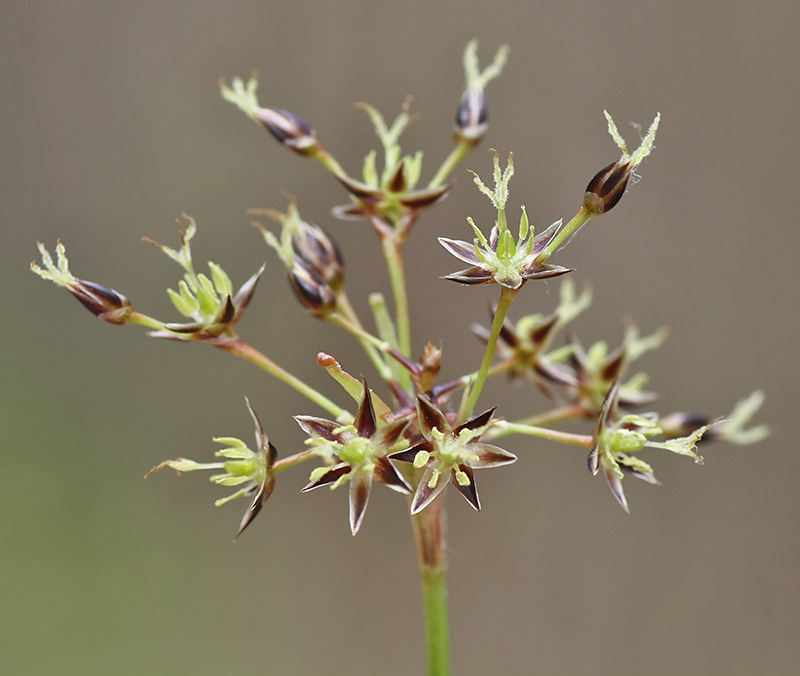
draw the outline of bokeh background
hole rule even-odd
[[[350,104],[367,100],[392,119],[408,93],[420,118],[403,139],[406,151],[425,150],[427,178],[451,147],[451,123],[463,86],[461,55],[467,40],[478,36],[482,64],[505,42],[512,48],[507,69],[489,88],[491,128],[483,144],[458,170],[450,198],[418,223],[408,246],[417,351],[428,337],[444,346],[446,376],[476,367],[481,350],[468,325],[485,319],[494,288],[461,288],[438,279],[458,266],[435,242],[435,236],[468,237],[467,214],[487,226],[493,211],[472,186],[466,168],[490,172],[489,147],[516,153],[511,208],[523,203],[539,227],[574,213],[589,177],[617,157],[601,111],[609,109],[634,147],[638,137],[629,120],[646,125],[661,111],[657,148],[641,170],[642,179],[611,214],[590,224],[558,258],[595,289],[595,304],[575,325],[584,342],[620,341],[627,316],[648,332],[666,323],[673,330],[666,345],[640,362],[664,396],[658,408],[724,415],[740,397],[760,387],[769,395],[761,417],[774,431],[759,447],[706,446],[704,467],[672,454],[647,453],[664,486],[626,481],[631,514],[620,511],[602,478],[588,475],[583,451],[527,440],[510,440],[518,464],[478,476],[485,509],[478,516],[458,496],[448,495],[453,664],[455,674],[696,675],[793,674],[800,663],[798,565],[798,215],[798,80],[800,4],[780,1],[742,2],[361,2],[48,2],[4,2],[0,39],[2,106],[2,281],[0,561],[0,671],[9,674],[193,675],[338,674],[373,676],[423,673],[425,663],[416,565],[404,502],[388,491],[376,490],[360,535],[349,536],[344,493],[299,495],[307,470],[284,474],[263,514],[238,542],[231,541],[245,504],[213,508],[222,491],[200,476],[142,475],[168,456],[211,457],[216,435],[252,436],[242,396],[248,394],[281,454],[297,451],[302,439],[290,415],[320,412],[251,367],[207,348],[149,340],[142,331],[100,324],[62,291],[27,272],[37,242],[65,241],[75,274],[119,289],[155,316],[176,317],[163,290],[177,282],[177,267],[139,238],[177,243],[176,218],[184,211],[197,218],[196,259],[218,261],[239,284],[266,260],[269,266],[240,332],[331,396],[341,396],[313,361],[318,349],[333,353],[353,372],[371,372],[347,339],[307,316],[291,297],[281,268],[248,222],[247,207],[285,208],[284,191],[297,196],[303,214],[332,230],[350,260],[348,287],[362,309],[368,291],[387,288],[368,225],[333,221],[329,209],[347,200],[339,185],[316,165],[284,150],[218,95],[218,78],[259,72],[261,102],[292,110],[312,123],[333,153],[354,173],[375,141],[366,116]],[[497,383],[484,396],[510,418],[546,405],[533,389]],[[514,314],[553,309],[559,282],[527,287]]]

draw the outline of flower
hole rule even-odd
[[[641,338],[635,325],[630,324],[626,329],[622,346],[611,352],[604,341],[598,341],[585,350],[575,336],[567,347],[544,356],[536,365],[536,373],[549,382],[564,387],[569,393],[572,403],[580,408],[586,417],[594,418],[602,407],[607,394],[613,383],[619,379],[628,365],[646,352],[660,346],[669,332],[664,328]],[[656,400],[657,395],[643,389],[647,381],[646,373],[638,373],[619,385],[616,401],[621,408],[628,409],[648,404]]]
[[[593,216],[607,212],[616,205],[624,193],[631,174],[651,152],[660,119],[660,112],[655,118],[641,144],[633,154],[629,155],[626,144],[609,113],[604,111],[608,124],[609,133],[622,152],[621,158],[603,169],[594,176],[587,186],[584,198],[584,209]]]
[[[704,440],[723,440],[738,445],[748,445],[760,442],[769,435],[769,427],[765,424],[749,426],[754,416],[764,403],[765,396],[762,391],[756,390],[747,397],[737,402],[733,410],[722,420],[705,436]],[[677,412],[661,418],[659,424],[668,438],[680,436],[686,434],[695,427],[709,423],[710,419],[706,416],[682,412]]]
[[[447,483],[452,483],[475,510],[480,511],[480,502],[472,470],[509,464],[516,461],[516,456],[498,447],[480,442],[480,437],[490,428],[493,408],[453,428],[445,415],[433,402],[423,395],[417,395],[417,411],[419,428],[424,440],[408,449],[390,454],[390,459],[411,462],[418,469],[425,468],[412,501],[411,513],[416,514],[430,504],[444,489]]]
[[[477,51],[478,41],[473,39],[467,45],[464,55],[464,66],[466,78],[466,88],[460,100],[456,116],[454,131],[456,139],[468,145],[473,146],[479,142],[488,128],[488,109],[484,90],[488,82],[500,75],[507,59],[509,47],[504,45],[499,48],[492,63],[481,72],[478,64]]]
[[[615,382],[608,392],[600,412],[594,435],[594,445],[588,459],[588,466],[594,476],[603,469],[613,495],[625,511],[630,512],[621,482],[626,473],[652,484],[660,485],[650,465],[633,454],[645,447],[661,448],[677,454],[691,456],[698,465],[703,463],[703,458],[694,452],[696,444],[708,430],[720,421],[715,421],[697,428],[685,437],[675,438],[662,442],[652,441],[650,437],[664,434],[664,430],[659,426],[657,414],[631,415],[619,416],[618,405],[619,383]]]
[[[232,80],[232,86],[228,87],[222,79],[220,83],[220,89],[222,97],[236,106],[267,130],[281,143],[290,149],[302,155],[315,156],[319,146],[317,134],[306,122],[296,115],[286,110],[277,110],[259,106],[256,92],[258,85],[257,77],[253,75],[245,85],[242,79],[237,77]]]
[[[267,244],[275,250],[285,266],[293,289],[299,301],[315,316],[325,317],[336,309],[338,293],[342,290],[344,279],[344,265],[340,251],[334,240],[321,227],[302,221],[295,201],[291,200],[286,213],[268,209],[253,209],[249,213],[264,215],[281,224],[280,239],[258,223],[253,223],[261,232]]]
[[[494,151],[494,191],[485,186],[478,175],[474,173],[474,181],[480,191],[488,196],[499,213],[488,240],[471,218],[467,218],[476,236],[472,244],[464,241],[440,237],[439,242],[450,254],[471,265],[467,269],[447,275],[445,279],[465,284],[479,284],[496,283],[511,289],[519,289],[527,280],[557,276],[572,271],[561,266],[548,264],[537,260],[557,234],[562,222],[558,220],[538,235],[534,235],[534,228],[529,225],[527,214],[523,206],[519,229],[519,236],[516,242],[508,229],[505,212],[505,206],[508,195],[508,183],[513,173],[513,156],[509,154],[506,170],[501,175],[498,154]]]
[[[578,295],[572,279],[567,277],[560,286],[560,302],[555,311],[550,315],[535,314],[524,316],[514,324],[506,318],[500,330],[496,353],[500,361],[508,364],[510,377],[515,378],[525,375],[536,385],[551,394],[540,369],[546,374],[551,367],[551,359],[558,359],[564,352],[563,347],[551,354],[547,354],[552,344],[555,334],[587,308],[591,302],[591,290],[587,287]],[[473,333],[486,344],[490,340],[490,330],[476,323],[472,328]]]
[[[166,323],[163,330],[154,331],[149,334],[154,337],[182,340],[191,339],[195,336],[216,337],[232,329],[233,325],[238,322],[251,299],[258,281],[266,266],[263,266],[242,285],[234,295],[231,279],[219,265],[209,261],[210,278],[202,273],[197,274],[193,266],[190,242],[196,232],[196,224],[192,218],[184,214],[189,223],[187,228],[179,222],[181,230],[181,250],[176,250],[159,244],[148,238],[143,239],[159,249],[183,268],[185,273],[178,285],[178,292],[168,288],[168,294],[178,312],[194,321],[187,323]]]
[[[404,236],[412,225],[419,211],[439,203],[450,189],[450,185],[431,185],[421,188],[417,187],[422,171],[422,153],[418,152],[413,155],[403,155],[399,140],[401,135],[413,120],[410,110],[410,101],[406,100],[400,113],[390,126],[379,111],[366,103],[360,103],[356,106],[365,111],[370,118],[383,150],[383,168],[379,171],[377,164],[377,152],[373,150],[365,158],[362,172],[363,180],[357,180],[342,172],[336,176],[353,200],[350,204],[334,208],[333,212],[336,217],[351,220],[368,218],[379,233],[390,234],[392,229],[388,222],[396,222]]]
[[[329,464],[316,468],[312,473],[309,482],[300,492],[306,492],[325,485],[335,488],[346,482],[350,481],[349,500],[349,516],[351,532],[355,536],[362,523],[374,478],[399,493],[411,494],[412,489],[390,461],[387,456],[401,437],[408,424],[408,420],[378,421],[368,384],[363,380],[363,393],[354,424],[349,425],[310,416],[296,416],[295,420],[310,437],[306,443]]]
[[[31,270],[40,277],[65,288],[85,307],[96,316],[102,320],[113,324],[127,324],[130,320],[134,310],[130,302],[125,296],[114,290],[86,280],[77,279],[69,270],[64,244],[59,239],[56,247],[57,263],[54,263],[49,253],[42,243],[36,243],[42,257],[43,269],[35,262],[31,262]]]
[[[146,477],[165,467],[170,467],[178,472],[212,469],[224,469],[224,473],[212,475],[208,480],[224,486],[244,486],[232,494],[215,502],[216,507],[245,495],[252,495],[251,504],[242,518],[237,534],[237,538],[256,517],[273,491],[275,480],[272,468],[278,454],[265,433],[258,417],[245,396],[246,404],[255,425],[255,437],[258,450],[253,452],[243,441],[232,437],[219,437],[212,440],[228,447],[218,451],[214,455],[228,459],[222,462],[200,463],[184,458],[164,461],[147,473]]]

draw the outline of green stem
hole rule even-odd
[[[391,369],[381,357],[381,353],[388,354],[393,348],[390,344],[383,341],[364,330],[358,322],[352,322],[350,318],[338,313],[335,313],[329,316],[330,321],[354,335],[360,341],[377,370],[384,380],[390,380],[393,376]]]
[[[592,436],[588,435],[569,433],[530,425],[526,425],[500,420],[496,421],[491,431],[487,435],[487,439],[500,437],[509,434],[520,434],[542,438],[563,443],[591,448],[594,444],[594,440]],[[494,430],[498,430],[493,435]]]
[[[487,374],[487,378],[489,378],[507,372],[512,369],[516,362],[516,358],[511,358],[504,361],[496,363],[491,366]],[[468,386],[477,376],[479,372],[475,371],[464,375],[451,383],[452,387],[447,389],[455,389]]]
[[[353,418],[351,413],[339,406],[316,390],[289,372],[279,366],[265,355],[234,335],[222,336],[215,338],[198,334],[184,334],[172,332],[178,340],[205,343],[239,356],[261,368],[291,387],[341,421],[346,422],[351,422]],[[163,323],[139,312],[135,312],[131,315],[130,322],[161,331],[170,332]]]
[[[469,418],[477,402],[491,367],[495,352],[497,343],[507,312],[519,289],[513,289],[503,286],[501,296],[494,317],[489,338],[480,368],[471,388],[468,398],[459,413],[459,419],[462,423]]]
[[[475,146],[477,142],[471,141],[467,141],[460,138],[451,152],[440,167],[432,180],[428,183],[428,188],[436,188],[443,184],[446,179],[453,170]]]
[[[586,418],[586,414],[583,408],[577,405],[569,404],[571,405],[562,406],[540,414],[532,416],[516,421],[517,425],[537,426],[570,420]],[[503,433],[497,436],[504,436]]]
[[[449,633],[448,622],[446,582],[444,569],[424,569],[422,573],[423,594],[425,609],[427,645],[428,649],[428,676],[447,676],[450,672],[449,649]]]
[[[397,349],[403,355],[410,358],[411,354],[410,322],[407,289],[402,253],[401,249],[402,241],[398,239],[399,235],[396,228],[391,235],[381,234],[380,238],[382,250],[385,258],[396,309],[396,327],[398,339]],[[410,375],[406,372],[401,374],[400,384],[407,390],[410,386]]]
[[[567,225],[562,228],[556,236],[541,253],[537,256],[536,261],[540,263],[544,261],[557,250],[559,246],[583,225],[587,221],[596,214],[590,213],[585,207],[581,207],[577,214],[571,219]]]
[[[428,663],[428,676],[450,676],[449,637],[443,521],[443,500],[441,495],[421,512],[411,517],[417,546],[420,569],[426,629],[426,639]]]
[[[381,352],[386,352],[383,342],[365,331],[359,319],[346,294],[342,293],[338,299],[339,312],[330,316],[330,320],[356,336],[381,377],[385,380],[391,377],[392,373],[382,356]]]
[[[317,457],[317,452],[313,449],[311,450],[303,451],[299,453],[276,460],[272,468],[273,473],[277,474],[290,468],[300,464],[311,458]]]
[[[139,325],[156,330],[167,330],[162,322],[134,310],[129,319],[130,323]]]
[[[204,338],[197,339],[243,358],[261,368],[291,387],[332,415],[339,421],[352,421],[352,415],[345,409],[339,406],[319,392],[276,364],[262,353],[240,339],[236,338]]]
[[[347,175],[343,168],[333,156],[324,148],[320,145],[318,145],[311,156],[318,161],[335,176],[347,176]]]

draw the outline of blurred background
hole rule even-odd
[[[236,543],[231,542],[246,504],[212,507],[224,491],[197,475],[144,475],[154,464],[179,455],[210,460],[217,435],[253,438],[242,396],[248,395],[282,456],[300,450],[302,438],[290,415],[321,412],[247,364],[207,347],[152,341],[142,331],[99,323],[64,292],[27,271],[39,240],[52,249],[62,237],[76,275],[119,289],[144,311],[171,321],[178,318],[164,291],[180,277],[176,266],[139,238],[177,245],[180,212],[196,217],[195,258],[220,263],[239,285],[266,260],[269,266],[240,329],[242,336],[343,404],[345,400],[313,360],[317,350],[331,352],[353,373],[373,373],[348,339],[305,314],[291,296],[281,267],[249,223],[248,207],[286,208],[284,191],[297,197],[302,215],[334,232],[348,260],[349,291],[363,311],[368,291],[387,288],[369,225],[334,221],[329,209],[348,200],[341,188],[320,166],[288,152],[218,95],[218,80],[259,70],[261,104],[292,110],[315,126],[328,149],[355,175],[375,139],[366,116],[350,104],[367,100],[392,120],[409,93],[420,117],[403,138],[405,152],[425,149],[424,181],[450,150],[452,121],[463,88],[462,51],[477,36],[483,65],[503,42],[512,46],[507,69],[488,89],[491,126],[483,143],[456,171],[450,197],[418,222],[408,245],[416,352],[428,337],[444,347],[445,378],[477,367],[482,348],[468,327],[486,319],[495,288],[465,288],[438,279],[460,265],[436,244],[436,235],[470,238],[466,215],[488,228],[494,212],[471,184],[468,168],[490,175],[490,147],[515,154],[511,213],[524,203],[537,227],[574,215],[590,176],[618,157],[601,111],[607,107],[634,148],[640,138],[629,122],[646,125],[661,111],[657,147],[617,209],[587,226],[556,262],[575,268],[574,281],[595,286],[595,304],[574,325],[584,343],[621,340],[626,317],[648,332],[666,323],[672,330],[667,344],[638,363],[663,397],[657,408],[721,415],[756,387],[768,393],[759,421],[770,424],[773,436],[756,447],[704,446],[705,466],[665,452],[646,452],[664,486],[626,481],[631,514],[621,511],[601,477],[590,477],[582,450],[514,437],[506,446],[521,457],[515,466],[478,475],[484,509],[477,515],[454,493],[449,495],[449,574],[454,674],[697,675],[793,674],[800,661],[798,563],[797,325],[798,297],[798,87],[800,4],[787,2],[364,2],[50,2],[4,2],[0,41],[2,85],[2,317],[0,424],[4,436],[0,501],[0,661],[5,674],[209,675],[315,674],[382,675],[423,674],[425,661],[416,562],[404,502],[388,490],[375,490],[359,537],[350,537],[344,492],[299,495],[307,468],[283,474],[262,515]],[[497,382],[481,402],[512,418],[547,405],[532,388]],[[511,315],[553,310],[560,282],[527,286]]]

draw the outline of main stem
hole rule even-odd
[[[449,637],[444,539],[444,527],[443,496],[439,496],[421,512],[411,517],[417,548],[422,586],[424,611],[426,626],[426,639],[428,663],[428,676],[450,676]]]

